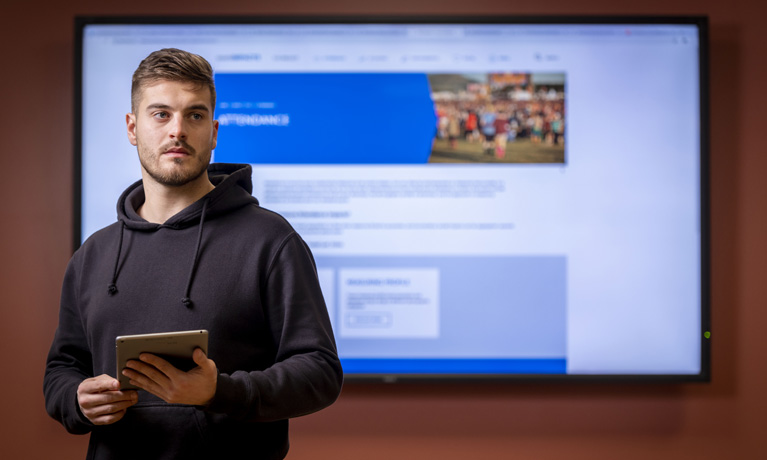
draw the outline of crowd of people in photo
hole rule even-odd
[[[499,97],[485,98],[441,98],[434,101],[437,118],[437,139],[447,139],[452,150],[458,148],[458,141],[462,140],[472,143],[481,143],[485,154],[494,156],[499,159],[505,158],[507,143],[523,139],[527,139],[534,144],[543,144],[553,146],[564,145],[565,120],[564,115],[564,100],[562,92],[541,88],[524,100],[503,99]]]

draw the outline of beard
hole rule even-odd
[[[197,154],[196,150],[182,140],[175,143],[161,148],[149,155],[144,154],[148,149],[139,143],[139,159],[143,168],[151,178],[159,184],[172,187],[180,187],[194,181],[207,172],[210,161],[210,154],[206,155],[201,155]],[[172,159],[173,166],[161,161],[162,152],[174,147],[183,147],[189,153],[188,157]]]

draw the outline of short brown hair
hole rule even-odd
[[[194,83],[200,87],[206,86],[210,89],[211,97],[211,110],[215,109],[216,94],[212,68],[209,62],[201,56],[173,48],[165,48],[152,53],[141,62],[132,76],[131,101],[131,110],[135,114],[143,87],[162,80]]]

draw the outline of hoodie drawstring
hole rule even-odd
[[[117,293],[117,288],[116,284],[118,273],[119,262],[120,258],[123,241],[124,231],[125,227],[125,223],[121,220],[120,234],[117,253],[113,274],[112,281],[108,288],[108,295],[112,296]]]
[[[197,267],[205,219],[207,211],[208,200],[206,199],[203,203],[198,230],[197,240],[193,259],[184,295],[181,301],[187,308],[192,308],[193,303],[189,296],[190,295],[191,287]],[[119,240],[112,280],[108,287],[108,295],[115,295],[118,291],[116,284],[118,276],[119,263],[124,239],[125,223],[121,221]]]
[[[188,280],[184,296],[182,299],[182,303],[188,308],[192,308],[193,304],[189,296],[198,261],[199,254],[202,236],[208,201],[206,198],[203,203],[200,219],[197,242],[195,250],[194,257]]]

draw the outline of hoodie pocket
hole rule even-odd
[[[145,458],[194,460],[195,459],[211,459],[207,439],[207,422],[201,411],[191,406],[160,404],[140,404],[130,408],[123,419],[112,425],[101,427],[93,431],[89,450],[95,460],[106,459],[138,459]]]

